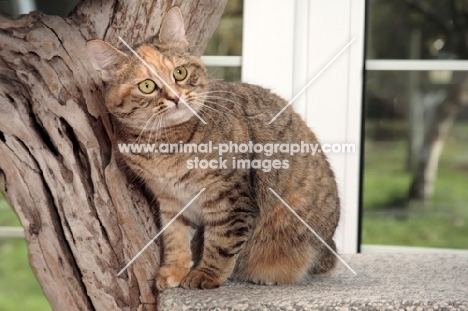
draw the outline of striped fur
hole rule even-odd
[[[222,155],[228,162],[227,169],[187,169],[187,160],[196,158],[210,160],[220,158],[217,153],[134,154],[117,152],[120,161],[145,183],[159,201],[162,226],[171,220],[203,187],[207,189],[164,233],[162,239],[164,250],[163,262],[159,270],[156,285],[161,290],[177,286],[207,289],[217,287],[229,277],[261,284],[286,284],[300,280],[310,273],[325,273],[335,266],[335,258],[321,243],[267,188],[272,188],[325,240],[334,248],[333,236],[339,220],[340,206],[335,179],[328,162],[323,154],[309,155],[278,153],[268,157],[263,154],[234,152]],[[187,52],[187,44],[182,40],[172,42],[165,39],[141,45],[135,50],[208,124],[204,125],[183,103],[173,101],[174,94],[147,68],[134,56],[120,52],[104,42],[95,40],[87,45],[91,60],[107,82],[106,105],[113,117],[117,143],[205,143],[211,140],[214,145],[231,141],[238,143],[254,142],[259,143],[318,143],[317,138],[290,107],[272,124],[267,124],[286,104],[285,100],[265,89],[254,85],[223,82],[209,78],[201,60]],[[272,169],[269,173],[259,169],[233,169],[231,163],[233,156],[237,159],[260,160],[271,159],[288,160],[289,169]],[[168,14],[174,14],[163,22],[160,38],[168,38],[164,34],[165,28],[177,29],[166,23],[181,23],[180,11],[173,9]],[[156,82],[158,89],[148,96],[139,91],[138,83],[148,78]],[[171,73],[178,65],[187,68],[188,77],[181,81],[176,81]],[[200,253],[192,253],[191,246],[196,242],[202,245]],[[201,237],[203,242],[190,240],[195,236]],[[202,230],[203,234],[196,234],[197,230]]]

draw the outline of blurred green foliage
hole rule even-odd
[[[17,311],[21,310],[34,311],[44,311],[51,310],[49,303],[43,294],[42,289],[37,280],[29,264],[27,247],[25,239],[0,238],[0,311]],[[16,215],[0,193],[0,226],[19,226],[20,224]]]
[[[451,136],[447,141],[440,160],[434,195],[430,202],[409,202],[407,198],[411,175],[406,169],[405,165],[406,161],[407,144],[404,137],[392,136],[392,140],[381,140],[367,139],[365,145],[363,199],[363,221],[362,244],[376,244],[435,247],[468,249],[468,210],[465,205],[468,200],[468,146],[466,136],[468,132],[468,122],[459,122],[453,127]],[[372,133],[378,127],[384,126],[382,121],[375,122],[366,121],[366,133]],[[387,121],[389,126],[394,125],[396,121]]]

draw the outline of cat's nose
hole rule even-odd
[[[173,95],[174,96],[169,96],[169,97],[168,99],[172,101],[177,105],[178,105],[179,100],[179,96]]]

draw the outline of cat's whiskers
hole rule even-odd
[[[202,103],[206,101],[209,96],[202,95],[196,94],[192,95],[191,95],[187,97],[187,101],[191,101],[195,100]]]
[[[223,90],[220,90],[216,91],[208,91],[196,94],[199,95],[203,95],[215,93],[228,93],[234,95],[234,96],[243,97],[242,95],[232,92]]]
[[[217,126],[219,131],[221,132],[221,129],[219,125],[219,121],[218,123],[211,115],[208,111],[205,110],[201,113],[204,115],[206,115],[210,117],[216,125]],[[201,103],[196,102],[195,104],[201,105],[199,106],[201,107],[205,106]],[[218,113],[219,113],[219,111],[215,111]]]
[[[206,100],[205,101],[197,100],[192,100],[191,102],[194,104],[198,105],[198,107],[200,107],[208,109],[222,115],[222,112],[217,109],[213,108],[215,107],[208,106],[205,104]]]
[[[213,121],[214,125],[215,123],[217,127],[219,132],[221,132],[221,129],[219,125],[219,122],[215,122],[217,121],[211,116],[211,114],[206,111],[205,110],[204,116],[205,114]]]
[[[154,131],[154,126],[156,125],[155,141],[157,141],[158,138],[157,138],[159,127],[159,119],[161,118],[159,114],[157,114],[155,120],[153,122],[152,126],[147,143],[149,144],[151,141],[152,136]]]
[[[217,102],[213,101],[210,100],[205,97],[205,101],[204,99],[203,103],[206,103],[221,107],[227,110],[226,112],[236,116],[239,117],[240,117],[240,115],[236,113],[231,109],[230,109],[223,105]],[[215,108],[205,104],[206,107],[217,110],[219,113],[220,111],[216,109]]]
[[[160,116],[159,131],[158,133],[159,135],[157,139],[159,141],[163,141],[163,133],[166,134],[166,141],[167,139],[167,134],[165,130],[166,126],[166,115],[165,113],[161,113]]]
[[[157,141],[162,141],[163,137],[163,132],[165,132],[165,113],[161,113],[160,116],[158,126],[158,134]]]
[[[238,105],[242,107],[246,105],[245,103],[238,102],[234,100],[225,97],[219,96],[215,96],[211,94],[220,93],[227,93],[236,95],[241,96],[232,92],[226,91],[207,91],[209,92],[200,93],[195,95],[191,95],[197,98],[201,97],[205,98],[218,99],[230,102],[234,104],[234,105]]]
[[[215,106],[223,108],[226,110],[225,112],[237,117],[241,117],[240,115],[233,111],[233,110],[226,107],[221,104],[218,103],[213,101],[207,100],[205,100],[205,106],[215,109],[219,111],[216,107],[212,107],[206,104],[216,105]]]
[[[141,138],[141,137],[145,131],[146,129],[146,128],[151,121],[156,115],[157,114],[152,114],[150,118],[149,118],[145,124],[145,125],[140,133],[137,137],[134,143],[137,144],[138,144]]]
[[[223,101],[227,101],[233,103],[235,105],[242,105],[243,103],[238,102],[228,98],[220,96],[210,95],[205,95],[206,98],[217,99],[219,99]]]
[[[159,135],[158,140],[162,140],[163,138],[163,132],[165,132],[165,114],[161,114],[161,117],[159,127]]]
[[[210,99],[214,100],[218,99],[221,100],[221,102],[219,101],[215,102],[219,105],[222,105],[222,101],[226,101],[232,103],[234,105],[238,105],[242,107],[242,103],[239,103],[235,101],[225,98],[218,96],[205,96],[206,99]]]
[[[221,135],[222,131],[223,132],[219,124],[220,122],[219,118],[214,118],[209,111],[211,110],[219,115],[222,115],[224,119],[228,121],[228,123],[230,123],[229,119],[223,114],[219,111],[210,107],[209,107],[204,104],[199,103],[199,105],[201,105],[203,106],[201,110],[204,113],[202,114],[207,114],[211,119],[218,129],[219,134]],[[204,108],[210,108],[208,109],[202,109]]]

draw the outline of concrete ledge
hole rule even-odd
[[[343,259],[358,273],[356,277],[340,263],[332,274],[320,276],[313,276],[310,280],[297,284],[285,286],[262,286],[231,281],[214,290],[186,290],[179,288],[164,291],[159,298],[159,310],[468,310],[468,259],[455,255],[431,254],[359,254],[355,255],[343,255]]]

